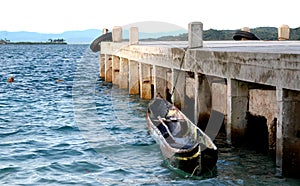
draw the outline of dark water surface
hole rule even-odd
[[[221,149],[217,165],[218,175],[214,178],[203,180],[191,180],[183,178],[166,167],[157,144],[153,141],[148,133],[145,115],[146,101],[139,100],[137,96],[129,96],[126,91],[122,91],[99,79],[98,54],[90,53],[87,45],[0,45],[0,185],[142,185],[297,185],[300,181],[274,177],[275,169],[274,162],[270,157],[243,150],[228,148]],[[10,76],[14,76],[15,81],[11,83],[6,82]]]

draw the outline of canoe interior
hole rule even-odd
[[[148,109],[147,117],[149,126],[150,134],[152,129],[152,133],[158,133],[158,136],[164,136],[156,140],[160,145],[162,153],[166,158],[170,160],[170,166],[174,167],[192,175],[201,175],[206,172],[213,170],[216,164],[217,160],[217,149],[210,138],[195,125],[181,112],[169,102],[162,98],[156,98],[150,102]],[[172,156],[167,156],[171,153],[173,153]],[[155,139],[155,135],[153,135]]]

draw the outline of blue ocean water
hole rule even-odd
[[[283,178],[274,177],[275,166],[272,160],[265,156],[232,149],[220,151],[220,155],[217,166],[218,174],[215,178],[200,180],[192,180],[184,178],[166,167],[159,149],[148,133],[145,112],[147,101],[140,100],[137,96],[128,95],[125,90],[120,90],[99,78],[99,53],[93,53],[88,49],[88,45],[0,45],[0,185],[159,185],[292,185],[296,182]],[[14,83],[8,83],[7,79],[14,75]]]

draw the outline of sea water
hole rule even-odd
[[[268,156],[250,151],[231,148],[220,148],[219,157],[217,164],[217,175],[211,179],[195,180],[185,178],[168,168],[160,152],[159,146],[155,143],[148,133],[145,113],[148,102],[128,94],[126,90],[121,90],[99,78],[99,53],[93,53],[88,49],[88,45],[0,45],[0,185],[126,185],[293,185],[299,184],[298,180],[275,177],[275,167],[274,160]],[[15,81],[8,84],[7,79],[13,75]]]

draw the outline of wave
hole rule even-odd
[[[50,127],[52,130],[64,132],[69,132],[78,131],[80,130],[76,127],[70,126],[62,126],[60,127]]]
[[[18,130],[14,130],[9,132],[5,132],[1,133],[0,131],[0,138],[3,137],[12,136],[10,135],[15,135],[21,132],[25,132],[21,129],[16,129]]]

